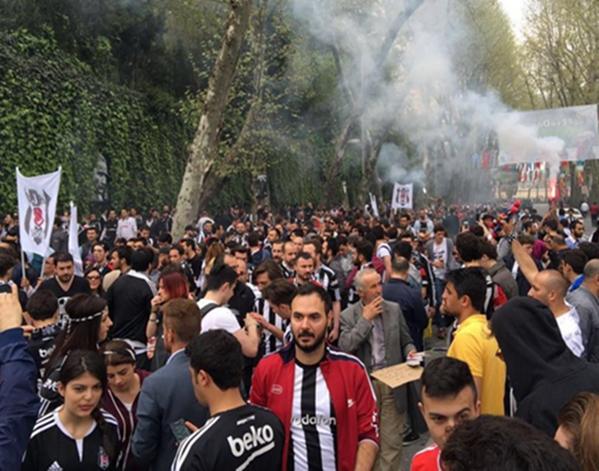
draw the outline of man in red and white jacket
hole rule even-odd
[[[341,471],[370,470],[375,462],[379,443],[378,416],[375,395],[364,365],[355,357],[338,351],[326,345],[327,330],[332,320],[332,302],[323,287],[307,284],[300,287],[292,302],[291,329],[295,340],[285,347],[261,360],[254,373],[250,395],[250,402],[271,409],[279,418],[285,427],[284,470],[302,471],[315,468]]]

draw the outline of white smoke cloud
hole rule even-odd
[[[423,168],[432,159],[445,178],[437,180],[439,195],[445,193],[452,185],[451,175],[468,171],[472,154],[481,150],[490,131],[496,130],[501,141],[508,144],[504,152],[538,153],[556,158],[563,148],[563,142],[555,138],[540,138],[537,129],[520,123],[520,116],[509,114],[510,110],[492,90],[486,90],[482,81],[476,75],[482,56],[466,20],[463,3],[447,0],[362,0],[293,0],[293,13],[318,40],[341,51],[345,81],[340,87],[348,88],[362,107],[362,115],[369,128],[374,130],[388,127],[401,132],[421,155],[420,169],[416,172],[410,169],[407,157],[397,146],[385,145],[381,153],[377,172],[387,182],[399,181],[423,183],[425,179]],[[390,28],[403,7],[422,3],[398,35],[383,68],[377,59]]]

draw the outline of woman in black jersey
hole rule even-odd
[[[63,405],[56,410],[38,419],[35,425],[23,460],[22,471],[72,471],[117,470],[119,459],[119,440],[116,419],[99,407],[103,391],[107,385],[107,376],[103,358],[96,352],[80,350],[74,350],[66,355],[59,377],[58,390],[64,401]]]
[[[79,294],[72,297],[65,306],[67,321],[65,328],[56,338],[56,346],[49,360],[40,391],[41,404],[39,414],[41,416],[55,409],[62,403],[62,399],[57,389],[61,367],[68,352],[78,349],[83,350],[98,351],[100,343],[106,340],[112,322],[108,314],[107,304],[105,300],[96,296],[85,294]]]

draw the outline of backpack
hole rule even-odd
[[[371,259],[372,268],[374,268],[382,277],[385,271],[385,267],[384,260],[376,255],[376,252]],[[390,256],[392,256],[391,250],[390,246],[386,243],[384,243],[378,248],[385,248]]]
[[[209,304],[200,309],[200,320],[202,320],[208,313],[217,308],[220,307],[219,305],[215,303],[210,303],[212,304]]]

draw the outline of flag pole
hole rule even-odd
[[[25,279],[26,277],[25,257],[24,251],[21,248],[21,261],[22,275],[22,279]]]

